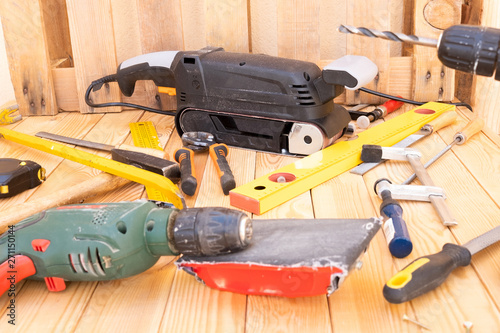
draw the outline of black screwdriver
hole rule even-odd
[[[443,64],[450,68],[469,73],[490,77],[495,74],[495,80],[500,80],[500,46],[500,29],[479,26],[465,25],[454,25],[444,30],[439,39],[428,38],[387,31],[382,31],[360,27],[355,27],[347,25],[342,25],[338,28],[339,32],[361,35],[368,37],[387,39],[388,40],[433,47],[437,48],[438,57]]]

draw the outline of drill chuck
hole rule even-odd
[[[467,25],[455,25],[448,28],[443,31],[438,40],[422,37],[387,31],[380,31],[373,29],[369,29],[362,27],[354,27],[346,25],[341,25],[338,30],[344,33],[355,34],[375,38],[379,38],[394,41],[433,47],[437,47],[437,52],[439,60],[446,66],[450,68],[469,73],[490,77],[495,74],[495,80],[500,80],[500,29],[486,27]]]
[[[438,43],[438,57],[445,66],[462,71],[479,75],[491,77],[496,72],[495,79],[500,81],[500,61],[498,63],[500,51],[500,29],[491,28],[466,25],[456,25],[448,28],[443,32]]]
[[[193,256],[210,256],[238,251],[248,246],[250,242],[252,234],[252,220],[244,213],[237,210],[215,207],[210,208],[190,208],[179,211],[172,226],[169,226],[169,239],[175,248],[175,252]]]

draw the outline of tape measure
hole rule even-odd
[[[45,169],[35,162],[27,160],[22,160],[7,158],[0,158],[0,198],[5,198],[10,197],[37,186],[41,184],[45,179]]]
[[[133,141],[135,146],[137,147],[158,149],[163,151],[158,135],[153,123],[150,120],[145,122],[138,122],[129,124]],[[150,200],[154,200],[159,201],[168,202],[166,196],[156,189],[147,186],[146,189],[147,195]]]
[[[154,126],[150,120],[145,122],[138,122],[129,124],[133,141],[136,147],[151,148],[157,149],[163,151],[158,135]]]
[[[422,126],[436,118],[441,114],[455,109],[454,105],[430,102],[367,130],[359,134],[356,139],[339,142],[246,184],[238,187],[230,192],[230,205],[252,212],[256,214],[261,214],[273,208],[350,169],[361,163],[361,152],[363,144],[374,144],[384,146],[391,146],[419,130]]]

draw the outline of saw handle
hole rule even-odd
[[[175,151],[174,156],[176,161],[180,164],[181,182],[181,188],[183,192],[187,195],[191,196],[195,194],[197,187],[197,180],[195,177],[194,158],[194,154],[193,150],[186,148],[180,148]]]
[[[228,147],[224,144],[214,144],[209,147],[209,153],[216,167],[218,174],[220,178],[221,185],[224,195],[228,195],[230,190],[235,189],[236,185],[234,176],[227,161],[226,157],[228,154]]]
[[[35,274],[36,274],[36,269],[32,260],[28,256],[22,255],[16,255],[9,258],[0,265],[0,295],[2,295],[10,289],[15,290],[14,285],[26,278]],[[12,296],[9,292],[9,296]]]
[[[387,301],[391,303],[398,304],[411,300],[436,288],[443,283],[451,272],[457,267],[469,265],[471,260],[471,252],[466,248],[455,244],[447,243],[443,247],[441,252],[431,255],[422,257],[415,260],[391,278],[386,284],[383,289],[383,294]]]

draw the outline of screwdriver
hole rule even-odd
[[[384,104],[377,106],[374,110],[363,115],[357,118],[356,124],[363,129],[368,128],[370,123],[382,118],[400,108],[404,103],[399,101],[393,100],[387,100]],[[401,96],[397,96],[401,98]]]
[[[500,53],[500,29],[486,27],[467,25],[454,25],[444,30],[439,39],[428,38],[387,31],[382,31],[360,27],[355,27],[347,25],[342,25],[338,28],[339,32],[361,35],[369,37],[386,39],[388,40],[432,47],[436,47],[439,60],[446,66],[450,68],[469,73],[490,77],[495,73],[495,80],[500,80],[500,61],[497,61]]]
[[[446,147],[427,162],[423,167],[426,168],[433,164],[436,161],[456,144],[461,145],[463,144],[470,138],[481,131],[484,126],[484,120],[480,118],[476,118],[476,119],[470,122],[459,132],[454,135],[454,140]],[[402,185],[406,185],[411,183],[416,177],[416,174],[412,174],[409,178],[402,183]]]
[[[435,254],[418,258],[392,277],[386,284],[383,289],[383,294],[387,301],[391,303],[398,304],[411,300],[428,292],[436,288],[443,283],[452,271],[459,266],[468,266],[471,261],[471,256],[500,240],[500,225],[471,240],[462,246],[450,243],[446,243],[440,252]]]

